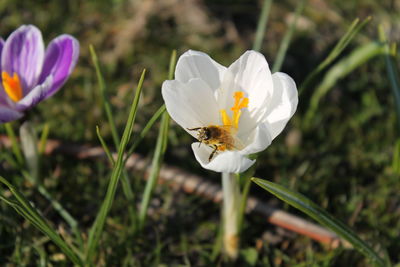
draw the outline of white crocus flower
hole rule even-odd
[[[267,61],[263,55],[255,51],[247,51],[237,60],[227,68],[216,62],[205,53],[189,50],[180,57],[177,64],[175,74],[175,80],[166,80],[162,86],[162,94],[168,111],[173,120],[194,137],[200,141],[191,145],[197,160],[204,168],[218,172],[237,173],[247,170],[255,161],[248,158],[248,155],[262,151],[268,147],[273,139],[281,132],[294,113],[298,103],[298,97],[296,85],[292,78],[286,74],[279,72],[271,74]],[[219,130],[216,134],[209,130]]]

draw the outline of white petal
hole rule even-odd
[[[270,134],[273,140],[283,129],[286,125],[288,121],[293,115],[296,110],[298,102],[298,94],[296,85],[292,78],[288,75],[284,73],[279,72],[272,75],[274,87],[272,98],[267,102],[268,110],[266,116],[266,120]]]
[[[210,162],[209,157],[213,150],[213,149],[203,144],[199,146],[199,142],[195,143],[192,143],[192,148],[196,158],[203,168],[218,172],[240,173],[245,171],[251,166],[255,163],[255,160],[251,160],[237,151],[226,151],[222,153],[217,154]]]
[[[199,78],[205,81],[212,90],[215,90],[220,87],[221,81],[226,68],[215,61],[211,57],[206,54],[202,52],[190,50],[181,55],[178,61],[175,72],[175,79],[183,83],[187,83],[194,78]]]
[[[263,123],[259,125],[258,126],[248,138],[252,139],[251,140],[251,143],[244,148],[243,150],[239,151],[242,155],[247,155],[260,152],[264,150],[271,144],[272,140],[270,133],[270,132],[267,127],[267,124]]]
[[[222,108],[227,109],[233,106],[233,95],[235,91],[244,91],[249,99],[249,106],[248,108],[251,114],[257,113],[260,108],[264,108],[264,104],[268,96],[272,95],[273,84],[270,70],[267,62],[264,56],[258,52],[254,51],[246,51],[240,58],[230,65],[224,76],[223,82],[221,88],[222,92],[219,93],[218,101]]]
[[[176,80],[168,80],[163,82],[162,89],[162,95],[166,105],[167,110],[173,120],[186,130],[189,128],[201,127],[218,124],[219,122],[219,111],[212,91],[205,82],[200,79],[192,79],[186,85]],[[188,131],[191,135],[195,136],[196,132],[192,131]]]

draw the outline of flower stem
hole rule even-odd
[[[224,232],[223,237],[223,243],[224,251],[231,260],[235,260],[237,258],[239,249],[239,220],[240,198],[241,200],[239,182],[235,174],[231,173],[222,173],[223,203],[223,228]]]
[[[83,241],[79,230],[79,226],[77,221],[50,193],[43,184],[40,178],[40,167],[41,162],[40,157],[37,138],[33,125],[29,121],[25,121],[20,128],[20,133],[21,147],[25,160],[27,167],[27,171],[22,171],[23,176],[36,187],[40,194],[46,198],[50,202],[53,207],[59,214],[69,225],[79,241],[82,248],[83,246]],[[45,138],[41,138],[42,145],[47,137]],[[45,135],[49,134],[47,132]]]
[[[19,165],[22,166],[23,164],[23,157],[21,153],[20,147],[16,138],[16,136],[11,124],[12,123],[5,123],[4,125],[6,132],[8,136],[11,141],[12,146],[12,150],[16,158]]]

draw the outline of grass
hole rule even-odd
[[[350,227],[382,257],[387,256],[393,264],[399,264],[400,186],[398,172],[393,161],[398,130],[395,99],[392,92],[393,79],[388,79],[388,68],[394,69],[393,62],[381,55],[358,61],[351,60],[359,50],[379,40],[377,26],[382,23],[389,43],[393,42],[400,20],[391,1],[356,3],[337,0],[327,3],[307,1],[290,37],[285,37],[296,9],[296,1],[272,2],[264,39],[259,46],[272,67],[283,38],[287,49],[280,70],[290,74],[300,87],[316,67],[324,61],[357,16],[361,21],[371,15],[372,19],[336,57],[327,63],[308,84],[300,98],[298,110],[286,129],[259,158],[255,176],[267,179],[301,193]],[[177,48],[177,56],[189,48],[205,51],[224,65],[228,64],[253,45],[260,7],[248,0],[193,2],[191,6],[179,5],[166,6],[149,0],[149,7],[121,0],[107,1],[4,1],[0,2],[1,36],[5,37],[22,23],[32,23],[40,28],[47,43],[58,34],[69,32],[81,41],[81,55],[77,68],[63,89],[52,98],[42,103],[27,116],[39,134],[68,143],[100,145],[96,131],[98,125],[105,144],[114,151],[117,133],[123,132],[134,95],[133,91],[143,69],[147,70],[131,140],[126,147],[152,160],[161,120],[152,119],[158,109],[157,117],[162,117],[161,83],[167,76],[171,51]],[[134,194],[132,202],[127,200],[122,187],[114,188],[115,197],[111,207],[103,209],[108,215],[102,219],[102,236],[88,237],[107,189],[113,168],[104,162],[79,160],[59,153],[55,157],[41,157],[41,182],[48,194],[78,221],[83,243],[90,239],[97,245],[88,252],[98,266],[114,265],[137,266],[225,266],[223,258],[213,253],[219,229],[219,207],[199,197],[169,190],[167,186],[157,185],[152,193],[144,231],[133,234],[130,229],[132,218],[126,211],[129,205],[139,208],[146,185],[140,172],[127,173]],[[249,215],[244,219],[242,249],[237,266],[365,266],[369,264],[363,256],[343,248],[331,249],[306,238],[275,227],[256,215]],[[69,266],[67,247],[62,251],[49,239],[15,212],[12,207],[0,201],[0,265]],[[27,198],[54,229],[66,245],[79,248],[83,245],[73,234],[68,224],[36,186],[23,177],[19,167],[23,165],[23,156],[17,148],[0,150],[0,173]],[[190,149],[192,138],[171,121],[164,162],[207,177],[215,182],[220,182],[218,175],[204,170],[195,162]],[[89,44],[95,47],[107,91],[108,111],[104,109],[103,95],[98,89],[97,75],[90,56]],[[305,216],[253,186],[250,191],[267,202],[280,206],[300,216]],[[10,126],[17,133],[21,122],[14,122],[6,127],[0,126],[1,134],[10,133]],[[10,190],[0,186],[0,195],[11,200]],[[115,124],[115,129],[109,122],[109,110]]]

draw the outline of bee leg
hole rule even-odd
[[[210,162],[212,158],[213,158],[216,153],[218,149],[218,145],[217,147],[215,144],[214,149],[210,155],[209,158],[209,162]]]
[[[195,128],[186,128],[187,130],[192,131],[197,131],[201,129],[201,127],[197,127]]]

